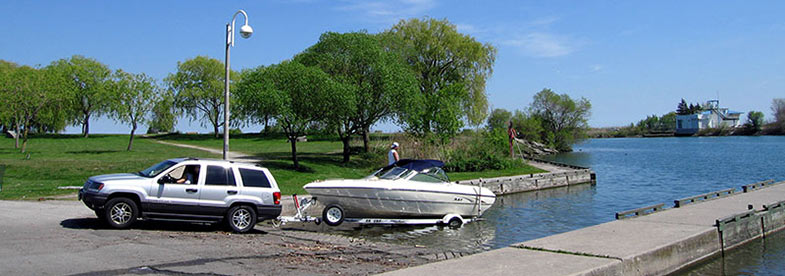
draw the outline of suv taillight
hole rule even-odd
[[[274,192],[273,194],[274,200],[274,204],[278,205],[280,204],[281,194],[280,192]]]

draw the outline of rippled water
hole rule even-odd
[[[785,137],[763,136],[756,137],[623,138],[615,139],[592,139],[575,147],[575,152],[552,156],[553,160],[576,165],[591,167],[597,174],[597,186],[584,185],[503,196],[484,215],[485,220],[456,229],[436,227],[368,227],[343,233],[368,239],[415,245],[430,246],[459,251],[476,251],[504,247],[515,243],[573,230],[614,220],[615,212],[661,203],[671,206],[674,199],[735,187],[768,179],[785,180]],[[759,254],[736,254],[745,258],[718,259],[727,263],[738,263],[733,272],[754,271],[758,274],[774,273],[768,267],[785,268],[785,235],[780,234],[766,241],[765,249]],[[722,271],[710,270],[717,264],[706,266],[701,274],[722,274]],[[763,270],[756,270],[757,264],[765,264]]]

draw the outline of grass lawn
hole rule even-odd
[[[148,138],[139,138],[134,140],[134,150],[129,152],[125,150],[128,140],[128,135],[92,135],[88,138],[83,138],[78,135],[46,135],[31,138],[28,144],[29,159],[13,147],[14,139],[0,138],[0,164],[7,166],[3,179],[0,199],[37,199],[43,197],[74,193],[76,191],[56,189],[62,186],[81,186],[87,178],[93,175],[139,171],[165,159],[180,157],[220,158],[220,155],[211,154],[203,151],[159,144]],[[348,164],[342,164],[341,142],[334,139],[311,139],[297,144],[301,170],[293,170],[291,158],[291,145],[283,138],[262,138],[252,135],[232,136],[229,150],[246,153],[263,159],[262,165],[270,169],[276,179],[283,194],[304,194],[303,185],[316,180],[343,178],[362,178],[385,164],[378,158],[365,158],[354,154]],[[544,172],[538,168],[528,167],[507,170],[449,174],[451,180],[461,180],[526,174]],[[221,149],[223,145],[222,138],[214,138],[209,135],[174,135],[157,138],[165,141]]]
[[[83,138],[76,135],[48,135],[39,137],[32,137],[28,142],[27,153],[19,153],[19,150],[14,148],[14,140],[9,138],[0,138],[0,163],[7,166],[4,174],[0,199],[37,199],[41,197],[75,193],[75,190],[62,190],[56,188],[62,186],[81,186],[89,176],[103,174],[139,171],[166,159],[186,156],[220,158],[220,156],[202,151],[164,145],[144,139],[134,139],[134,151],[126,151],[129,135],[92,135],[88,138]]]
[[[263,159],[262,165],[270,169],[276,179],[283,194],[304,194],[303,185],[316,180],[343,178],[351,179],[364,177],[386,164],[366,159],[359,155],[353,155],[349,164],[342,164],[342,145],[340,141],[333,139],[312,139],[309,135],[309,141],[297,143],[297,150],[301,168],[298,172],[293,169],[291,158],[291,145],[283,138],[264,138],[254,135],[242,135],[233,137],[230,141],[230,150],[245,153]],[[537,168],[526,166],[527,167],[504,170],[457,173],[448,173],[452,181],[518,175],[546,172]],[[195,145],[218,149],[223,149],[223,138],[214,138],[209,135],[173,135],[158,138],[169,142]]]

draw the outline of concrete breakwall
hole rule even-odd
[[[441,274],[485,275],[491,274],[517,275],[524,271],[529,275],[666,275],[720,254],[726,251],[785,228],[785,185],[781,182],[766,181],[743,186],[743,194],[734,189],[714,192],[674,201],[674,208],[661,209],[662,204],[632,210],[636,215],[590,227],[515,244],[510,247],[392,272],[388,275]],[[616,214],[631,214],[630,210]]]
[[[457,181],[458,184],[473,185],[481,185],[489,189],[497,195],[501,195],[538,190],[553,188],[571,185],[590,183],[594,183],[595,179],[595,175],[593,171],[584,168],[582,169],[574,169],[561,172],[543,173],[503,177]]]

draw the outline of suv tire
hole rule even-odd
[[[227,221],[229,227],[235,232],[240,233],[244,233],[248,232],[253,229],[256,224],[257,216],[256,211],[251,207],[247,205],[236,205],[227,212],[225,220]]]
[[[107,223],[112,227],[118,229],[124,229],[129,228],[137,219],[139,212],[137,204],[131,199],[124,197],[119,197],[109,200],[106,204],[104,210],[104,216]]]

